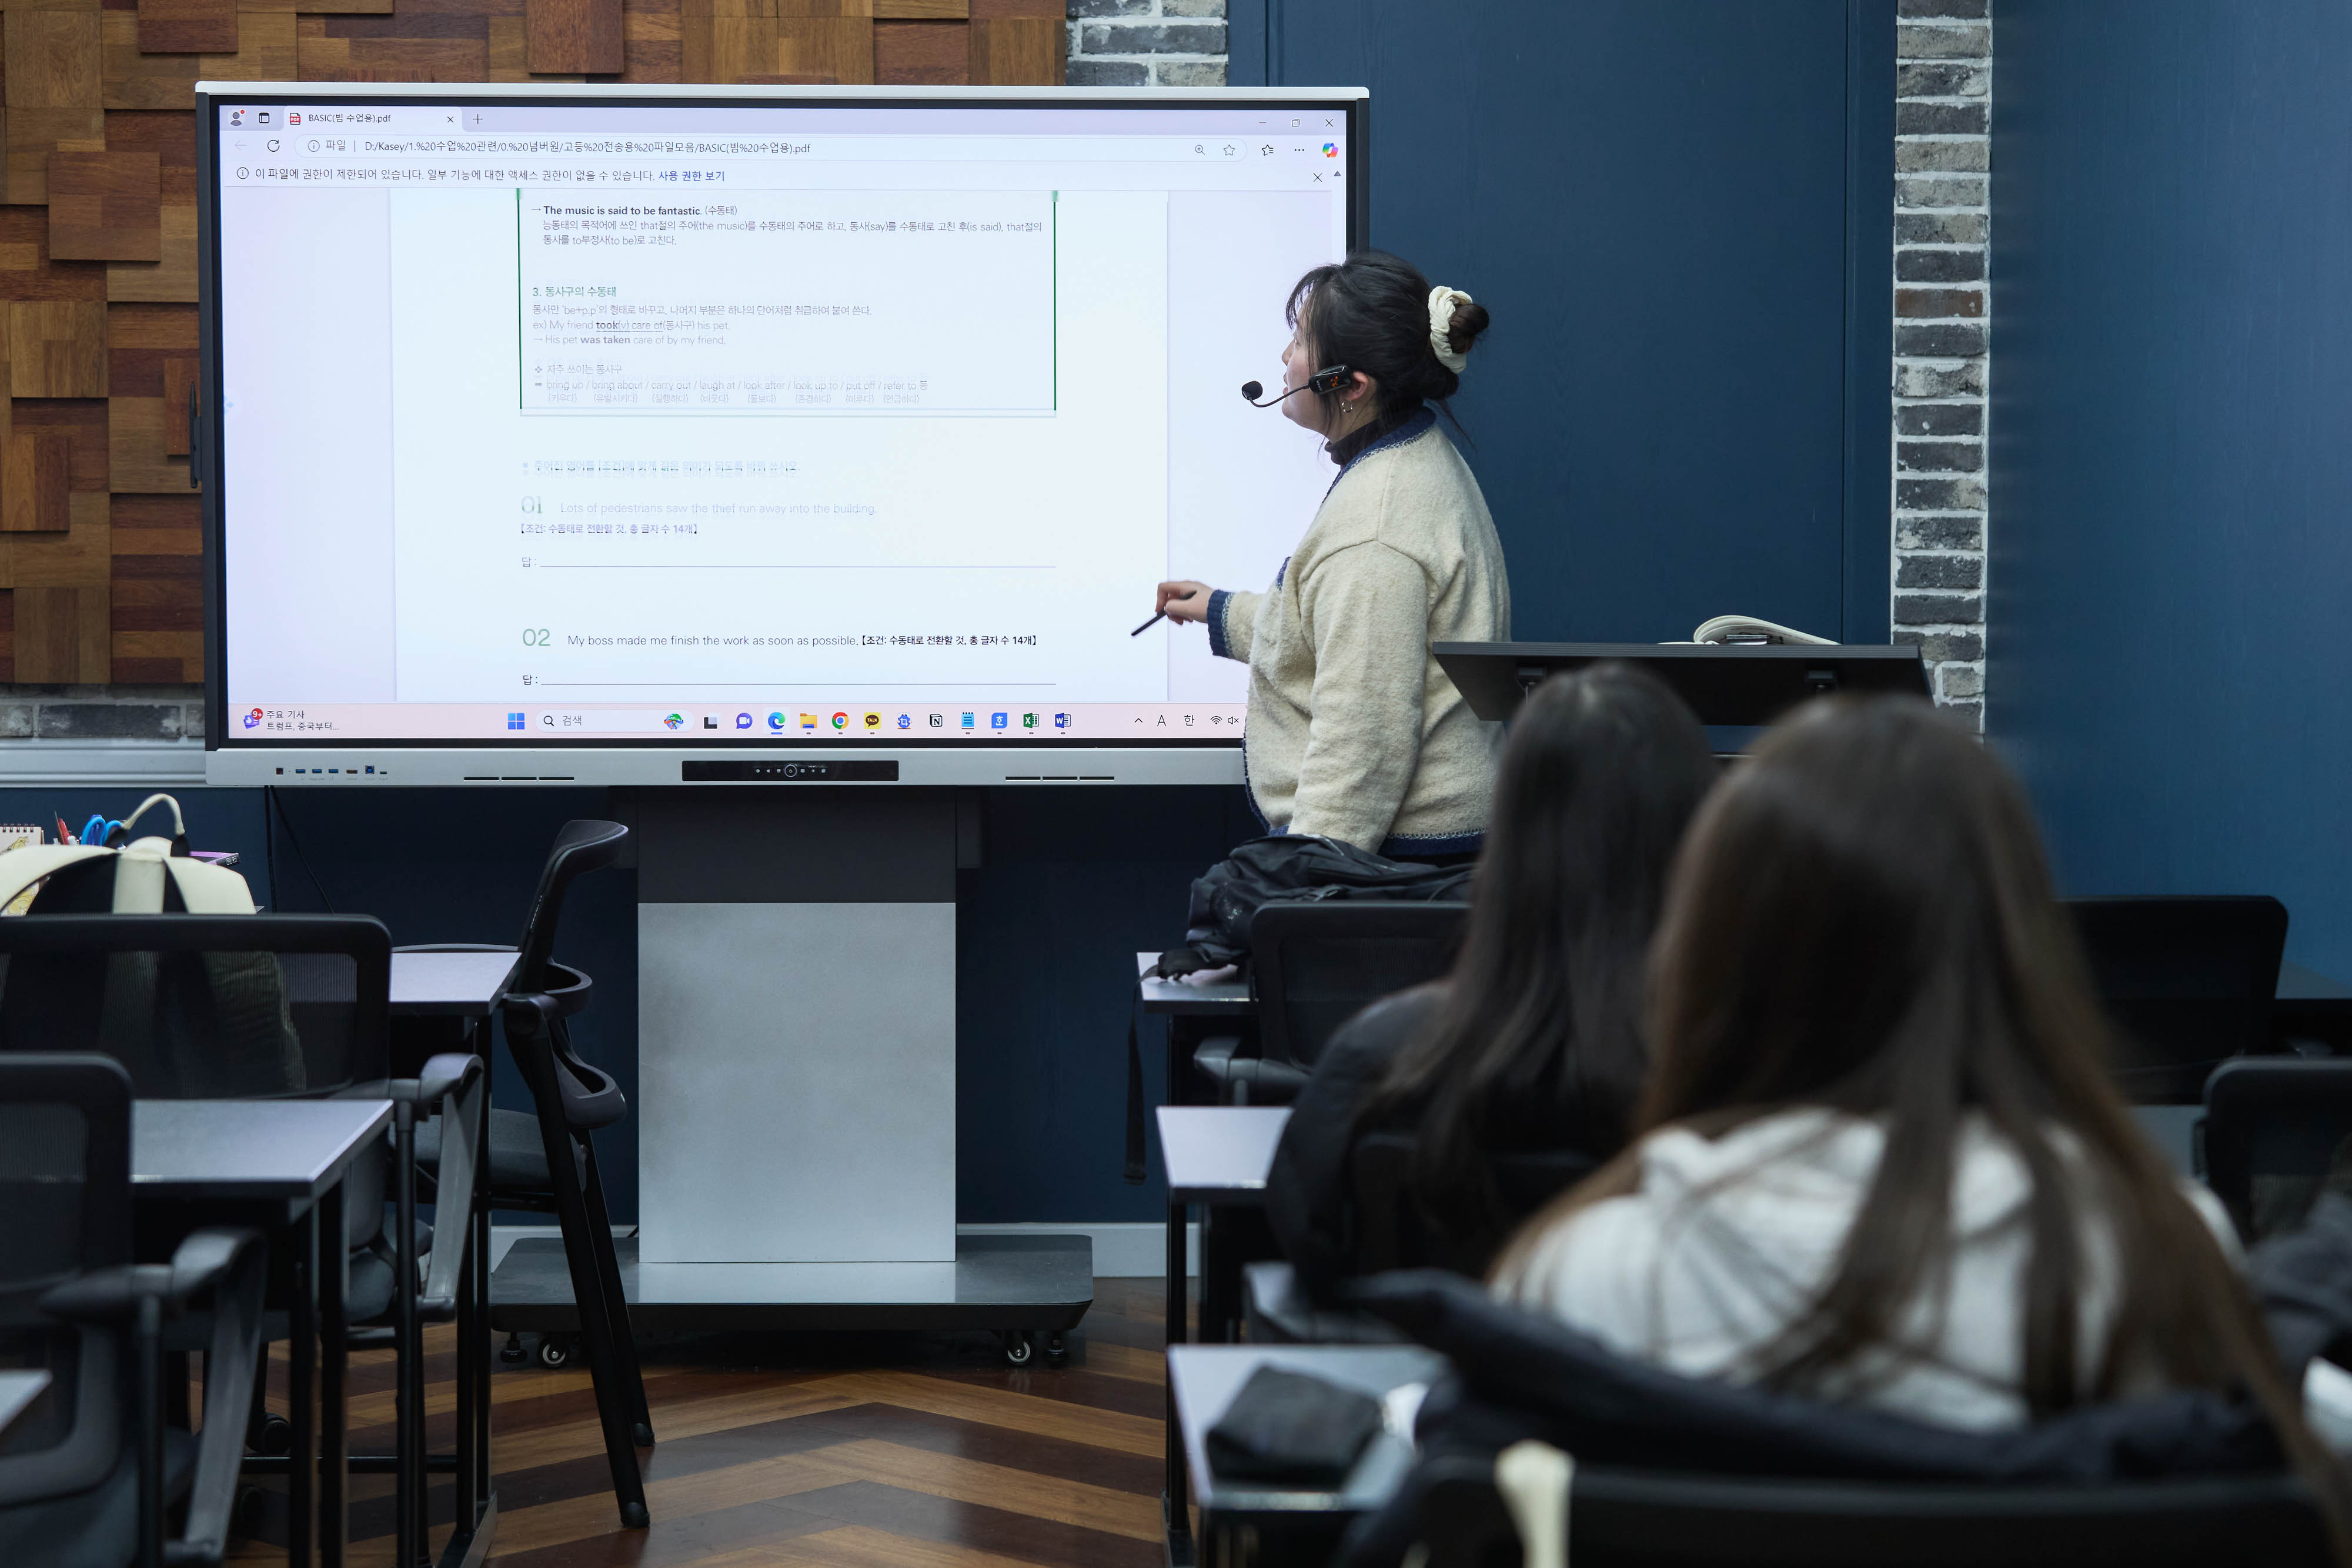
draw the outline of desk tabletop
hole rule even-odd
[[[391,1120],[393,1102],[374,1099],[140,1101],[133,1103],[131,1161],[133,1191],[137,1198],[203,1198],[312,1201],[334,1184]]]
[[[53,1375],[42,1369],[0,1371],[0,1435],[4,1435],[13,1428],[50,1385]]]
[[[2276,1000],[2294,1002],[2319,1002],[2352,1005],[2352,987],[2293,962],[2282,962],[2274,993]]]
[[[1266,1177],[1290,1108],[1283,1107],[1162,1106],[1156,1108],[1162,1154],[1171,1202],[1210,1202],[1236,1207],[1263,1205]]]
[[[1256,1007],[1248,983],[1235,978],[1206,984],[1144,977],[1144,972],[1159,960],[1160,953],[1139,952],[1135,956],[1144,1012],[1243,1016],[1254,1015]]]
[[[1385,1429],[1372,1439],[1340,1488],[1329,1490],[1287,1488],[1260,1478],[1223,1482],[1208,1465],[1205,1434],[1223,1414],[1248,1378],[1261,1365],[1272,1364],[1385,1398],[1393,1389],[1433,1381],[1446,1367],[1444,1357],[1420,1346],[1286,1345],[1171,1345],[1168,1351],[1170,1378],[1195,1499],[1205,1512],[1363,1512],[1381,1506],[1391,1496],[1414,1458],[1409,1434]]]
[[[519,956],[513,950],[478,953],[394,952],[391,957],[390,1010],[396,1015],[488,1017]]]

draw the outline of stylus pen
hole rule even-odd
[[[1161,611],[1136,629],[1130,633],[1130,637],[1139,635],[1142,632],[1149,629],[1165,617],[1165,612]]]

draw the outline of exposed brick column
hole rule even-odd
[[[1221,87],[1226,85],[1227,55],[1226,0],[1067,0],[1069,38],[1066,81],[1073,86]]]
[[[1894,641],[1920,644],[1932,671],[1937,699],[1982,722],[1988,511],[1985,433],[1990,306],[1987,265],[1992,23],[1989,0],[1899,0],[1894,275],[1895,305],[1893,414],[1895,456],[1892,601]]]

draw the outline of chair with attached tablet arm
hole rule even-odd
[[[1500,1461],[1465,1458],[1426,1460],[1407,1485],[1416,1490],[1411,1537],[1426,1546],[1425,1568],[1499,1568],[1572,1562],[1580,1568],[2068,1568],[2105,1562],[2138,1568],[2320,1568],[2334,1562],[2323,1520],[2300,1481],[2280,1476],[2020,1485],[1752,1479],[1575,1466],[1568,1477],[1564,1531],[1545,1544],[1526,1546],[1497,1477]]]
[[[1203,1042],[1193,1057],[1198,1069],[1219,1086],[1220,1097],[1234,1103],[1279,1104],[1294,1100],[1333,1034],[1373,1001],[1444,976],[1453,962],[1467,905],[1459,902],[1273,901],[1259,907],[1250,925],[1251,967],[1257,1002],[1257,1055],[1240,1055],[1244,1043],[1229,1037]]]
[[[2063,903],[2076,925],[2097,992],[2117,1027],[2113,1070],[2127,1098],[2141,1104],[2196,1104],[2208,1075],[2224,1061],[2265,1051],[2288,924],[2288,911],[2278,900],[2265,895],[2076,898]]]
[[[131,1180],[131,1080],[120,1064],[100,1054],[15,1053],[0,1056],[0,1203],[9,1218],[0,1252],[0,1358],[49,1374],[52,1383],[0,1445],[0,1563],[114,1568],[219,1563],[225,1552],[259,1356],[266,1255],[259,1234],[247,1229],[200,1228],[179,1241],[169,1264],[134,1264]],[[201,1304],[208,1320],[202,1431],[165,1423],[166,1324]],[[167,1536],[171,1510],[185,1505],[178,1532]]]
[[[1447,1265],[1446,1248],[1418,1211],[1410,1186],[1419,1142],[1411,1133],[1378,1132],[1360,1135],[1351,1150],[1351,1273],[1361,1278],[1391,1270]],[[1287,1261],[1260,1261],[1244,1267],[1244,1310],[1251,1343],[1372,1343],[1406,1341],[1410,1337],[1376,1315],[1315,1302],[1299,1282],[1294,1267]],[[1580,1151],[1507,1151],[1488,1156],[1498,1194],[1510,1211],[1528,1216],[1598,1167],[1596,1160]]]
[[[617,862],[629,831],[618,822],[580,819],[564,824],[550,849],[516,948],[460,945],[403,947],[402,952],[514,951],[517,959],[497,1004],[509,1048],[535,1102],[532,1112],[490,1111],[487,1184],[492,1207],[552,1214],[559,1221],[615,1491],[625,1526],[641,1528],[648,1519],[636,1449],[656,1442],[592,1134],[616,1124],[627,1112],[627,1100],[613,1078],[581,1057],[570,1041],[569,1020],[586,1009],[593,990],[591,977],[551,957],[566,895],[578,877]],[[551,1335],[541,1340],[541,1362],[551,1367],[570,1362],[572,1343]],[[420,1132],[420,1149],[436,1147],[436,1127]]]
[[[2279,1057],[2232,1060],[2217,1068],[2207,1081],[2200,1141],[2206,1182],[2229,1210],[2242,1238],[2250,1243],[2298,1223],[2331,1176],[2352,1177],[2352,1060]]]
[[[447,1190],[472,1193],[485,1081],[478,1058],[453,1052],[432,1057],[415,1079],[389,1078],[389,933],[377,919],[354,915],[37,914],[0,920],[0,1059],[48,1047],[97,1051],[121,1062],[142,1096],[159,1099],[378,1097],[394,1102],[394,1127],[383,1158],[355,1163],[345,1186],[347,1347],[396,1350],[395,1450],[390,1455],[352,1455],[352,1469],[396,1474],[395,1525],[400,1544],[423,1541],[426,1524],[422,1323],[457,1316],[466,1218],[428,1229],[416,1221],[418,1166]],[[467,1134],[421,1155],[414,1134],[422,1111],[455,1108]],[[282,1452],[287,1426],[251,1403],[254,1446]],[[265,1338],[286,1339],[291,1326],[282,1302],[265,1314]],[[175,1332],[165,1347],[178,1365],[197,1344]],[[473,1435],[461,1434],[457,1467],[472,1457]]]

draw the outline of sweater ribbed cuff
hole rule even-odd
[[[1212,591],[1206,619],[1212,654],[1222,659],[1232,657],[1224,629],[1225,612],[1232,594],[1228,591]]]

